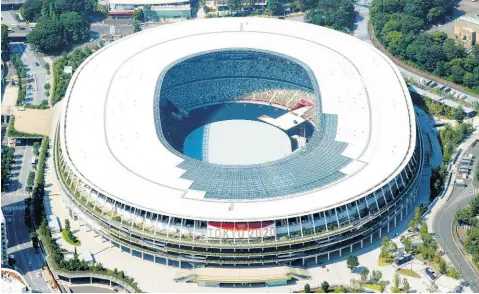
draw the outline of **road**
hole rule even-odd
[[[474,270],[469,262],[467,261],[454,240],[453,233],[453,227],[455,214],[457,210],[466,206],[476,194],[479,190],[476,183],[476,166],[478,162],[479,152],[479,144],[474,147],[468,149],[463,153],[466,154],[473,153],[476,159],[474,163],[470,177],[468,180],[468,186],[464,188],[455,187],[448,201],[441,207],[433,221],[433,229],[441,246],[442,246],[453,264],[461,273],[462,278],[467,282],[471,284],[471,288],[475,293],[479,293],[479,280]]]
[[[372,45],[368,29],[369,15],[369,7],[372,0],[358,0],[355,6],[357,13],[354,23],[353,31],[353,35],[357,38],[366,42]],[[396,63],[402,75],[406,78],[413,79],[419,81],[424,77],[399,66]],[[465,95],[468,97],[464,100],[470,104],[477,102],[479,103],[479,97],[477,96],[454,89],[456,93]],[[428,91],[427,94],[428,96],[435,95],[435,94]]]
[[[437,234],[439,242],[446,252],[454,266],[461,272],[463,279],[470,283],[473,290],[477,293],[479,292],[479,279],[477,275],[457,246],[453,239],[452,230],[452,226],[455,214],[458,209],[467,205],[478,190],[472,183],[468,188],[455,188],[449,200],[441,209],[434,220],[433,227],[433,231]],[[359,0],[355,6],[358,14],[355,20],[353,34],[359,39],[371,44],[369,32],[367,29],[369,18],[369,4],[372,0]],[[407,78],[412,78],[418,81],[423,77],[398,66],[402,75]],[[467,102],[479,101],[479,97],[475,97],[467,93],[468,98]],[[479,156],[479,144],[470,151],[477,157]],[[423,94],[430,96],[438,96],[430,92],[422,90]],[[472,169],[474,173],[470,176],[475,180],[475,165]],[[463,93],[455,89],[457,93]],[[475,164],[478,164],[476,159]],[[469,151],[466,151],[466,155]]]
[[[2,211],[7,221],[7,230],[8,246],[7,253],[14,256],[16,261],[16,269],[22,274],[33,290],[32,292],[51,292],[43,276],[36,276],[42,272],[42,267],[44,263],[43,255],[39,253],[33,248],[28,229],[24,222],[24,214],[25,206],[24,201],[29,195],[25,190],[28,174],[33,168],[31,162],[33,155],[33,148],[30,146],[16,146],[14,156],[14,162],[12,166],[12,176],[6,190],[2,195],[1,200]]]
[[[23,43],[10,43],[9,47],[12,53],[16,54],[21,56],[23,62],[27,73],[27,80],[29,75],[32,80],[27,83],[27,94],[25,100],[26,104],[40,104],[44,100],[48,100],[48,98],[45,94],[44,86],[47,82],[47,70],[43,67],[46,62],[43,58],[38,56],[31,50],[30,45]]]

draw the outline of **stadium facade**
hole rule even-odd
[[[350,36],[322,27],[282,20],[230,18],[190,21],[151,29],[124,38],[96,52],[77,69],[70,82],[54,146],[55,167],[61,188],[63,202],[71,216],[126,253],[157,263],[180,267],[241,265],[312,264],[346,255],[378,240],[402,221],[415,205],[423,162],[422,137],[407,88],[396,66],[376,49]],[[259,164],[235,165],[210,163],[207,158],[194,158],[184,154],[182,142],[197,126],[229,119],[244,119],[260,121],[278,127],[293,139],[294,150],[284,158]]]

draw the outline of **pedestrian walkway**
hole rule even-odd
[[[18,191],[2,193],[2,198],[5,197],[28,197],[29,192],[21,190],[16,190]]]
[[[25,209],[25,205],[19,205],[17,206],[10,206],[2,207],[2,210],[6,212],[15,211],[21,211]]]

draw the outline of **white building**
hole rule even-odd
[[[109,0],[109,14],[112,16],[122,17],[123,16],[131,16],[136,9],[142,9],[145,16],[145,21],[157,21],[169,19],[188,19],[190,16],[190,0]]]
[[[30,288],[25,280],[21,275],[21,274],[14,270],[2,268],[1,273],[1,284],[0,293],[31,293]]]

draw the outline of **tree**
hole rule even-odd
[[[407,293],[409,292],[410,288],[410,286],[407,279],[405,277],[403,280],[403,291]]]
[[[431,281],[427,288],[427,291],[430,293],[434,293],[438,290],[438,286],[436,285],[434,281]]]
[[[361,281],[362,283],[366,283],[369,275],[369,270],[367,269],[363,269],[360,273]]]
[[[134,21],[133,25],[134,27],[134,31],[133,31],[134,33],[139,32],[141,31],[140,22],[138,21]]]
[[[267,9],[273,14],[271,15],[275,15],[275,16],[283,14],[283,8],[279,0],[268,0],[267,3]]]
[[[80,14],[84,14],[88,11],[93,10],[94,6],[96,6],[91,3],[93,1],[81,0],[54,0],[50,3],[53,3],[54,9],[55,7],[54,12],[59,15],[66,12],[76,12]]]
[[[327,281],[323,281],[321,284],[321,287],[325,294],[326,292],[327,294],[330,285],[329,284]]]
[[[9,48],[8,46],[9,42],[8,33],[8,26],[4,24],[1,24],[1,50],[2,58],[3,60],[7,60],[9,58],[10,54]]]
[[[396,252],[397,250],[397,244],[394,242],[390,242],[389,247],[389,251],[392,252]]]
[[[72,230],[71,229],[71,228],[70,224],[69,219],[65,219],[65,229],[68,231]]]
[[[395,273],[393,279],[393,284],[395,288],[399,289],[400,283],[401,282],[400,277],[398,273]]]
[[[134,10],[134,11],[132,16],[134,20],[142,22],[144,21],[144,14],[142,9],[138,9]]]
[[[386,289],[387,283],[384,281],[380,281],[379,283],[380,293],[384,293],[385,289]]]
[[[22,6],[20,10],[20,13],[25,20],[30,22],[34,22],[38,20],[38,19],[41,15],[42,10],[43,2],[39,0],[27,0]]]
[[[35,173],[34,171],[30,171],[27,179],[27,182],[25,190],[31,192],[34,184],[35,177]]]
[[[405,237],[404,239],[403,237],[402,243],[403,243],[405,247],[405,251],[408,253],[411,253],[413,249],[411,240],[409,238]]]
[[[353,279],[350,280],[350,285],[348,289],[350,293],[363,293],[364,291],[364,289],[360,281]]]
[[[358,258],[356,255],[349,255],[347,259],[347,267],[352,271],[359,265]]]
[[[62,27],[63,35],[62,33],[63,38],[63,42],[65,42],[67,46],[69,46],[80,43],[81,41],[85,40],[89,37],[90,31],[90,25],[85,17],[76,12],[72,11],[72,12],[61,13],[59,22]],[[66,48],[64,46],[58,49]]]
[[[10,258],[9,256],[8,260],[8,264],[10,268],[14,268],[14,267],[16,263],[16,262],[15,258]]]
[[[311,291],[311,289],[309,283],[306,283],[304,286],[304,292],[306,293],[310,293]]]
[[[63,29],[61,24],[57,21],[52,20],[46,17],[41,17],[34,29],[29,33],[27,37],[28,41],[37,47],[40,51],[47,52],[53,52],[63,48],[64,44],[63,35]]]
[[[422,238],[424,235],[428,235],[429,234],[428,230],[428,226],[426,222],[424,222],[421,226],[420,231],[419,231]]]
[[[38,156],[39,154],[40,143],[38,142],[34,142],[33,145],[33,152],[35,156]],[[49,85],[48,82],[47,84]]]
[[[475,216],[479,215],[479,196],[474,197],[470,203],[472,215]]]
[[[336,30],[347,31],[352,27],[355,14],[353,2],[349,0],[325,0],[321,1],[309,3],[307,1],[302,1],[303,10],[308,10],[306,16],[310,21],[313,24],[330,27]]]
[[[32,239],[32,244],[34,248],[38,248],[39,247],[38,242],[38,234],[35,232],[31,232],[30,235],[31,241]]]
[[[373,270],[371,274],[371,277],[370,278],[372,282],[377,283],[381,280],[382,276],[382,272],[378,270]]]
[[[447,263],[441,258],[438,264],[439,268],[439,273],[443,275],[447,273],[448,268],[447,267]]]
[[[440,8],[436,7],[432,7],[427,14],[426,18],[429,23],[436,23],[444,19],[444,11]]]
[[[461,278],[460,277],[460,273],[459,272],[455,267],[451,266],[448,268],[448,272],[447,275],[452,278],[457,279]]]

